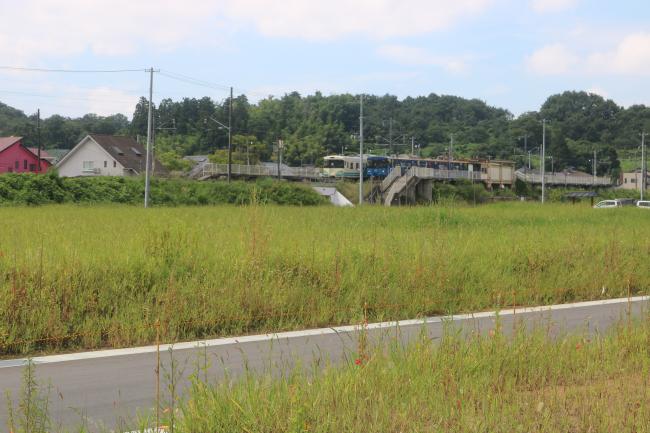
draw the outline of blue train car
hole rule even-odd
[[[391,163],[389,158],[384,156],[377,156],[369,155],[365,161],[364,170],[364,178],[385,178],[389,173],[392,168]]]

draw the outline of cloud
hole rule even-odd
[[[63,58],[82,54],[88,51],[99,55],[118,55],[131,54],[144,47],[154,47],[161,50],[169,49],[190,39],[197,39],[203,36],[209,22],[208,17],[213,16],[216,10],[216,2],[206,2],[199,0],[186,0],[182,2],[166,0],[157,1],[151,0],[92,0],[24,0],[20,2],[3,2],[3,24],[0,30],[0,53],[5,63],[14,64],[44,58]]]
[[[626,36],[612,51],[598,52],[589,55],[586,61],[589,68],[593,73],[604,73],[624,75],[635,75],[646,76],[650,75],[650,33],[637,33]]]
[[[579,58],[566,47],[561,44],[555,44],[546,46],[538,50],[528,57],[527,62],[527,66],[530,71],[539,75],[561,75],[572,71],[579,62]]]
[[[531,0],[531,6],[534,11],[538,13],[547,13],[560,12],[574,7],[578,4],[580,0]]]
[[[526,61],[529,70],[538,75],[561,75],[566,74],[596,76],[630,76],[646,77],[650,76],[650,33],[640,32],[624,36],[609,50],[594,51],[578,47],[568,47],[564,44],[558,44],[548,45],[534,52]]]
[[[227,2],[225,9],[226,15],[235,20],[252,23],[263,35],[277,37],[293,37],[311,40],[328,41],[350,36],[358,35],[381,39],[424,34],[449,28],[462,18],[480,13],[492,4],[493,0],[415,0],[286,0],[279,2],[272,0],[234,0]]]
[[[47,58],[68,58],[89,52],[105,56],[131,55],[145,49],[170,50],[184,44],[196,46],[223,42],[229,30],[249,31],[249,26],[266,36],[298,38],[312,40],[331,40],[358,35],[373,38],[387,38],[423,34],[448,28],[462,18],[483,12],[494,0],[386,0],[287,0],[280,2],[273,0],[186,0],[181,2],[174,0],[24,0],[2,3],[3,24],[0,28],[0,55],[6,64],[19,64]]]
[[[420,48],[404,45],[392,44],[382,46],[378,48],[377,52],[380,56],[400,64],[412,66],[424,66],[431,65],[440,67],[451,73],[456,74],[466,72],[467,68],[466,61],[462,58],[433,55],[426,50]]]

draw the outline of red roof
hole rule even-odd
[[[22,140],[22,137],[15,137],[11,136],[13,137],[0,137],[0,152],[1,152],[8,148],[17,142]]]

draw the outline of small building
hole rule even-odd
[[[60,176],[65,177],[96,176],[125,176],[138,175],[145,172],[146,164],[146,149],[131,137],[91,134],[85,137],[58,162],[57,167]],[[155,158],[152,165],[152,173],[158,175],[166,175],[167,171]]]
[[[484,161],[480,161],[481,173],[481,180],[485,183],[488,188],[492,189],[495,185],[501,188],[508,187],[512,187],[515,179],[515,165],[513,161],[503,160],[486,160]]]
[[[640,191],[642,187],[642,176],[641,169],[637,169],[631,172],[623,172],[620,177],[620,183],[619,187],[622,189],[631,190],[636,190]],[[645,184],[646,190],[650,184],[650,176],[648,172],[646,172],[646,182]]]
[[[27,148],[23,143],[23,137],[0,137],[0,173],[44,173],[52,166],[51,162],[48,160],[49,156],[46,152],[41,150],[41,159],[39,165],[38,148]]]

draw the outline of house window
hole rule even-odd
[[[628,183],[628,179],[626,178],[624,178],[624,183],[627,184]]]
[[[36,170],[36,165],[34,164],[30,164],[29,166],[29,170],[33,172],[37,171]]]
[[[107,161],[104,161],[104,168],[107,168]]]
[[[631,178],[630,181],[630,183],[636,183],[636,178]]]
[[[24,170],[27,170],[28,166],[28,160],[25,159],[24,161],[24,165],[23,163],[24,167],[23,166]]]
[[[116,161],[113,161],[113,166],[115,169],[117,165]]]
[[[17,161],[15,161],[15,169],[18,170],[20,169],[20,163],[17,159]]]
[[[93,161],[83,161],[83,171],[93,171],[93,165],[94,167]]]

